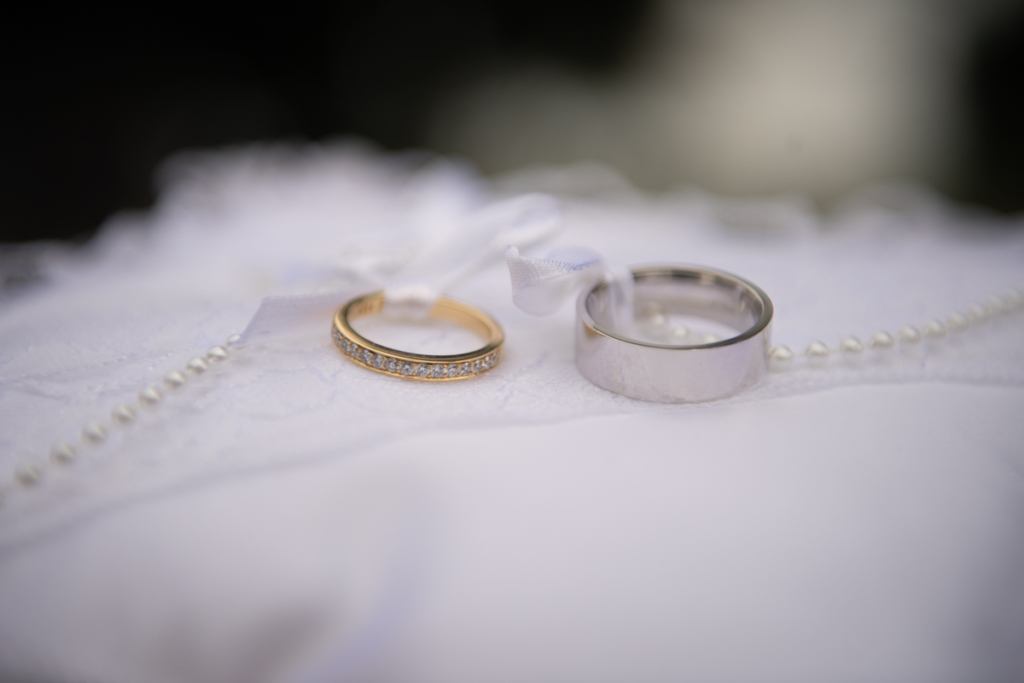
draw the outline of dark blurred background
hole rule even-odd
[[[861,184],[909,178],[930,184],[956,198],[1007,212],[1024,210],[1024,3],[981,0],[676,0],[384,0],[367,4],[320,0],[219,3],[27,5],[5,10],[3,41],[5,71],[0,131],[0,241],[85,238],[115,211],[148,206],[154,200],[153,170],[175,150],[269,140],[317,141],[351,134],[388,149],[420,147],[464,155],[489,173],[535,164],[596,160],[614,166],[642,187],[658,190],[689,184],[728,194],[800,192],[826,203]]]

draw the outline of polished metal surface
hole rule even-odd
[[[732,395],[757,383],[767,369],[773,307],[767,295],[756,286],[738,277],[722,272],[699,267],[666,265],[633,268],[635,310],[640,311],[655,305],[669,315],[693,316],[728,326],[738,331],[734,336],[709,343],[687,344],[659,344],[626,336],[615,328],[612,319],[609,287],[603,282],[582,293],[577,302],[576,360],[579,371],[594,384],[613,392],[641,400],[676,403],[711,401]]]

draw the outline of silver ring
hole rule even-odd
[[[663,344],[632,338],[615,329],[610,291],[607,283],[602,282],[583,292],[577,301],[576,360],[579,371],[594,384],[610,391],[641,400],[675,403],[711,401],[732,395],[757,383],[767,369],[773,307],[769,297],[757,286],[731,274],[694,266],[645,266],[632,269],[634,284],[634,311],[656,309],[673,316],[690,316],[712,321],[736,331],[733,336],[705,343]]]

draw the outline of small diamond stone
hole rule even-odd
[[[413,365],[407,362],[403,363],[400,371],[402,375],[408,376],[413,373]]]
[[[430,375],[431,371],[429,365],[425,364],[421,364],[416,367],[416,375],[421,378],[426,378]]]
[[[459,374],[459,368],[457,364],[452,364],[447,366],[447,376],[450,378],[457,377]]]
[[[383,368],[385,363],[385,357],[379,354],[374,357],[373,362],[373,366],[379,369]]]
[[[461,376],[465,376],[469,374],[471,368],[470,363],[466,362],[461,364],[459,370]]]
[[[362,358],[365,363],[372,366],[374,360],[375,354],[374,354],[368,350],[364,350],[362,354]]]
[[[435,378],[441,378],[445,376],[446,372],[446,366],[442,364],[435,364],[432,369],[432,376]]]
[[[480,373],[484,369],[482,361],[478,359],[478,360],[473,361],[472,366],[472,372],[475,374]]]
[[[347,351],[352,357],[358,359],[360,350],[359,346],[357,344],[351,343],[348,348]]]
[[[398,371],[399,367],[399,364],[397,360],[393,358],[388,358],[386,362],[386,370],[393,373]]]

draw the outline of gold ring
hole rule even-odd
[[[377,344],[354,332],[349,321],[382,312],[384,301],[383,291],[352,299],[341,307],[335,315],[331,332],[334,343],[347,357],[365,367],[386,374],[406,378],[433,381],[445,381],[469,378],[486,372],[498,364],[505,335],[500,326],[488,315],[478,309],[446,297],[439,299],[429,312],[428,316],[448,320],[468,329],[487,341],[482,348],[464,354],[444,355],[426,355],[400,351]]]

